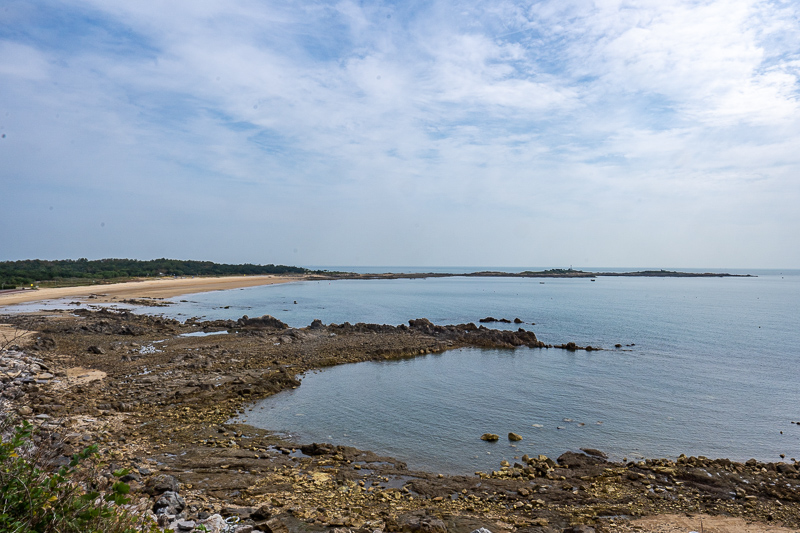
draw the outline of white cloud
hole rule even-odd
[[[41,53],[33,47],[9,41],[0,40],[0,76],[6,76],[23,80],[43,80],[47,78],[48,72],[48,63],[45,55]]]
[[[730,214],[741,208],[740,196],[751,198],[750,221],[780,210],[770,203],[800,200],[797,181],[800,116],[797,109],[800,36],[797,7],[790,3],[737,0],[704,1],[490,2],[434,2],[424,7],[343,1],[266,5],[261,2],[108,2],[95,0],[58,3],[59,10],[93,13],[92,23],[115,25],[99,40],[54,47],[33,37],[0,40],[0,73],[12,81],[0,94],[12,109],[0,125],[15,144],[13,175],[73,191],[124,189],[162,200],[172,197],[188,217],[193,204],[208,209],[240,203],[230,216],[238,226],[294,216],[316,221],[332,233],[355,231],[346,252],[384,232],[414,227],[422,214],[448,229],[448,214],[476,232],[487,223],[531,227],[559,219],[553,239],[577,238],[585,224],[618,229],[613,220],[637,223],[637,231],[668,231],[662,225],[669,212]],[[458,239],[439,251],[439,264],[469,243]],[[303,260],[322,264],[329,260],[311,248]],[[797,215],[786,214],[781,223],[800,225]],[[646,262],[630,257],[617,260],[631,265]],[[384,262],[377,253],[365,262]],[[684,227],[676,223],[672,240]]]

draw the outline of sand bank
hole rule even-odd
[[[96,296],[98,302],[111,302],[117,300],[131,298],[167,298],[187,294],[282,283],[301,280],[302,276],[263,275],[258,276],[161,278],[111,284],[56,288],[47,288],[0,294],[0,307],[29,302],[64,298]]]

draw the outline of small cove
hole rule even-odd
[[[674,457],[681,453],[745,460],[752,457],[777,461],[779,454],[796,451],[800,428],[787,420],[794,407],[775,409],[786,390],[763,390],[742,403],[748,384],[732,385],[732,376],[720,375],[713,390],[702,374],[688,379],[689,369],[676,372],[669,361],[633,361],[638,356],[623,352],[571,353],[559,350],[521,348],[514,350],[463,349],[401,361],[344,365],[305,375],[301,387],[259,402],[244,418],[250,424],[288,433],[301,442],[328,442],[350,445],[394,456],[409,463],[410,468],[461,474],[498,469],[502,459],[511,461],[525,453],[554,456],[583,447],[599,448],[615,458]],[[478,438],[486,431],[502,435],[499,443],[485,443]],[[513,445],[504,437],[513,430],[525,439]],[[658,391],[671,390],[669,396]]]

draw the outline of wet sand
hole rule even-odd
[[[303,276],[291,275],[264,275],[260,276],[198,277],[146,279],[138,281],[119,283],[57,288],[46,288],[5,293],[0,293],[0,307],[30,302],[73,297],[83,298],[95,295],[98,302],[110,302],[121,299],[132,298],[168,298],[180,295],[274,284],[302,280]]]

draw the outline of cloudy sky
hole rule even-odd
[[[800,6],[795,0],[679,0],[409,1],[2,0],[0,16],[0,259],[106,257],[208,259],[213,261],[323,265],[606,266],[800,268]]]

